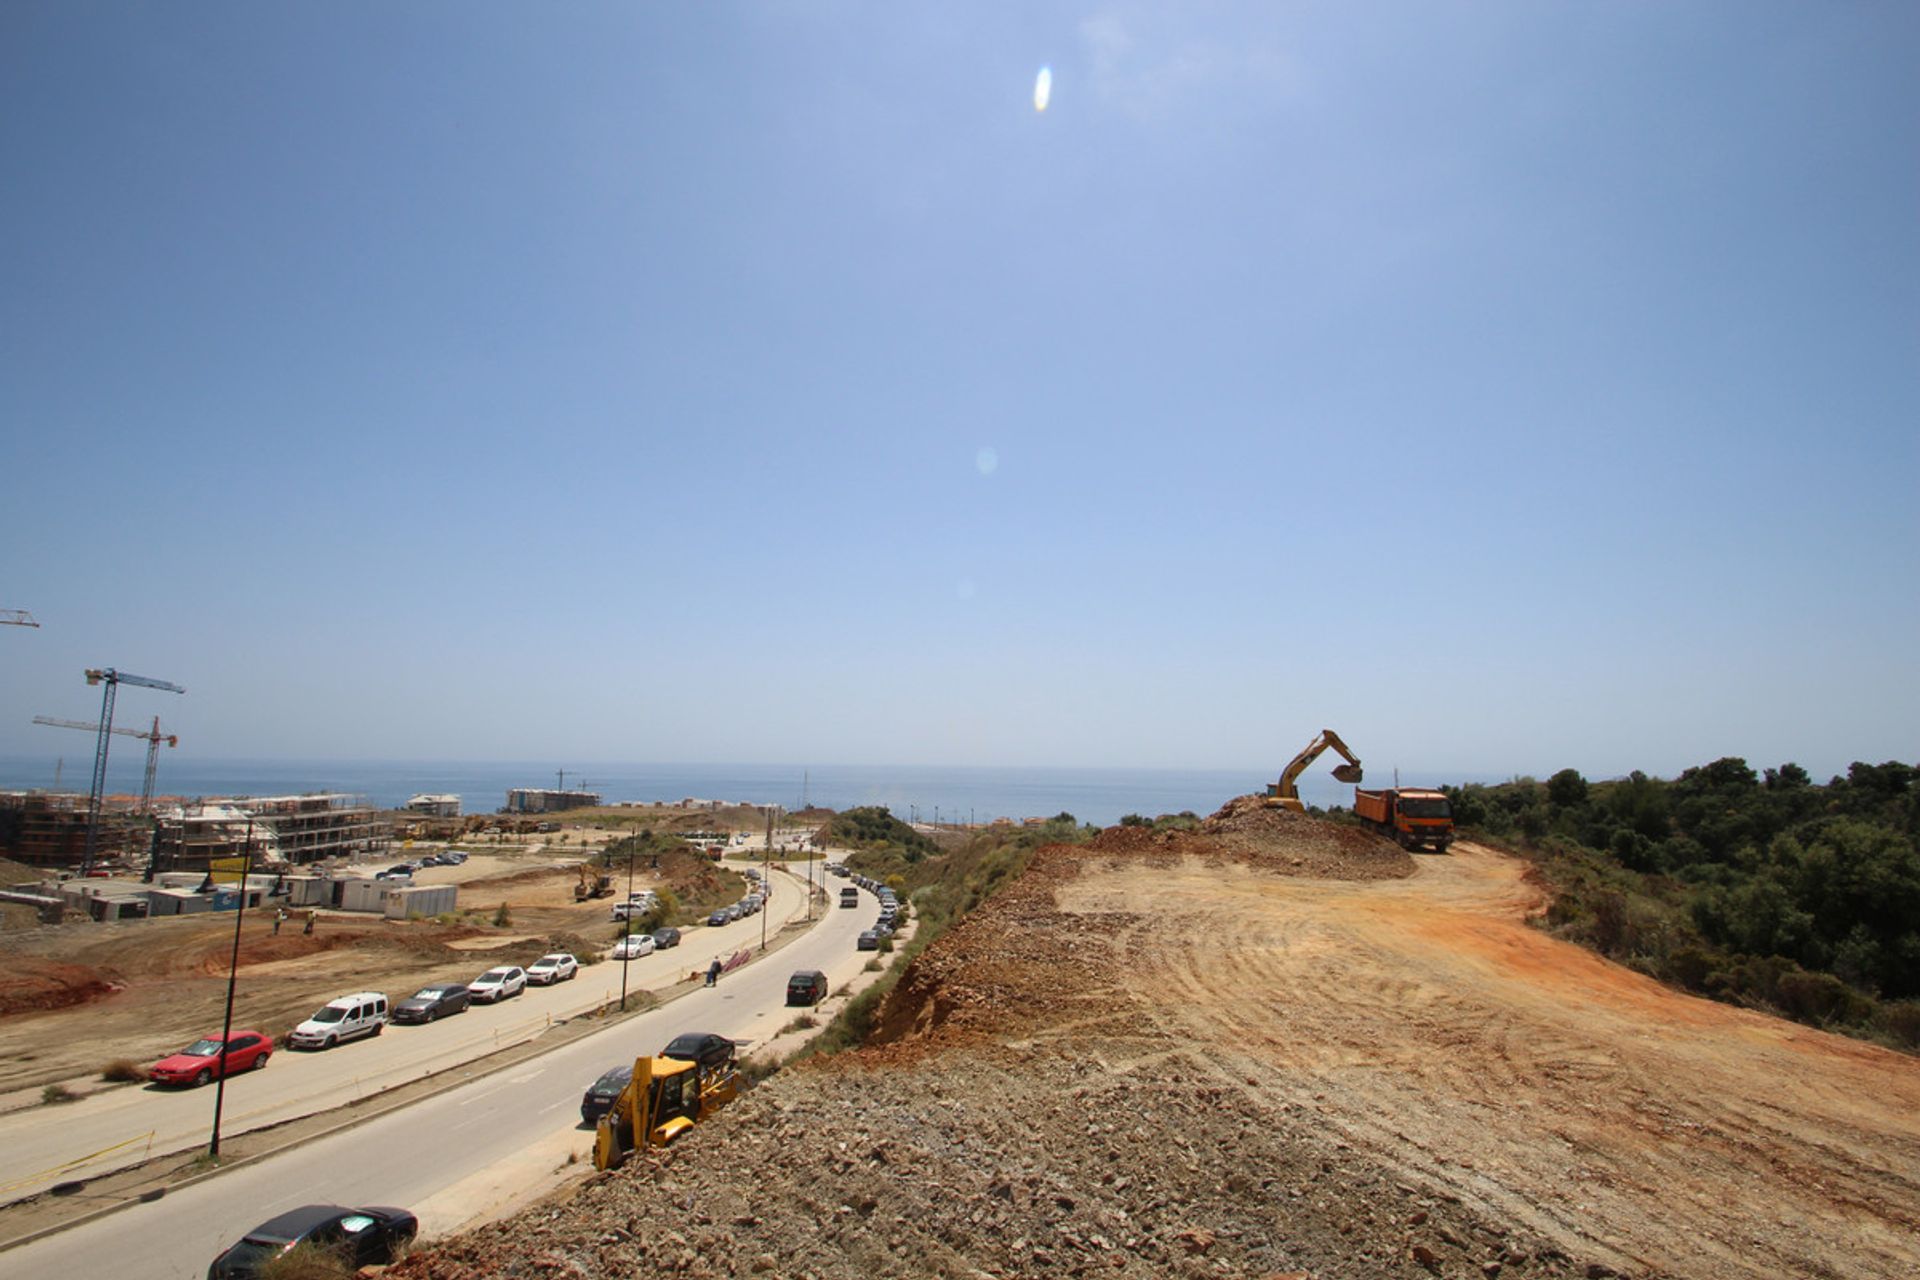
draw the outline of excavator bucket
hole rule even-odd
[[[1363,780],[1363,774],[1360,766],[1343,764],[1333,768],[1332,775],[1339,782],[1357,784]]]

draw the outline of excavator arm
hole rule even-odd
[[[1336,780],[1348,783],[1359,783],[1363,778],[1362,763],[1332,729],[1323,729],[1287,766],[1276,783],[1268,787],[1268,805],[1304,813],[1304,807],[1297,794],[1296,783],[1299,776],[1307,769],[1330,747],[1348,762],[1335,767],[1332,772]]]

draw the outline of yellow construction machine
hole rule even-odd
[[[1295,785],[1298,778],[1328,747],[1337,751],[1348,763],[1334,767],[1332,772],[1335,779],[1345,783],[1359,783],[1363,777],[1361,762],[1332,729],[1323,729],[1288,765],[1277,782],[1267,788],[1266,805],[1304,813],[1304,806],[1298,797]]]
[[[636,1059],[632,1076],[608,1112],[598,1120],[594,1153],[595,1169],[617,1169],[636,1147],[664,1146],[738,1096],[737,1071],[732,1061],[711,1065],[665,1057],[643,1057]]]
[[[611,873],[598,870],[589,863],[582,863],[577,866],[578,882],[574,888],[575,901],[586,901],[593,898],[608,896],[612,893],[613,878]]]

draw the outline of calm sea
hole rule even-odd
[[[1274,772],[846,765],[727,765],[590,763],[566,770],[565,785],[598,791],[607,801],[676,801],[687,797],[799,807],[803,800],[834,809],[883,804],[903,819],[985,822],[1000,815],[1015,819],[1069,812],[1082,821],[1108,826],[1130,812],[1149,816],[1190,810],[1204,817],[1233,796],[1259,791],[1278,774]],[[544,763],[299,760],[171,760],[163,747],[155,791],[176,796],[282,795],[312,791],[339,791],[358,795],[381,807],[397,807],[419,793],[459,794],[466,814],[499,810],[510,788],[556,786],[556,770]],[[0,790],[56,787],[84,793],[90,785],[91,751],[64,757],[0,757]],[[115,793],[137,793],[141,786],[145,747],[132,741],[110,758],[108,788]],[[1350,802],[1351,790],[1319,772],[1301,781],[1302,798],[1319,806]]]

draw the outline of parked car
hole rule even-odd
[[[577,977],[578,961],[571,953],[554,953],[542,957],[526,968],[526,976],[529,983],[537,985],[549,985]]]
[[[742,917],[742,909],[740,903],[735,903],[725,907],[725,913],[729,922],[736,921]]]
[[[605,1072],[586,1089],[581,1102],[581,1117],[584,1124],[592,1125],[612,1108],[620,1092],[632,1078],[632,1064],[628,1063]]]
[[[434,1021],[440,1017],[465,1011],[471,1003],[471,994],[466,984],[446,983],[424,987],[409,998],[394,1005],[390,1016],[394,1023],[418,1024]]]
[[[673,1038],[661,1052],[661,1056],[694,1062],[710,1067],[720,1067],[732,1062],[738,1049],[733,1041],[716,1033],[682,1033]]]
[[[879,943],[879,935],[876,930],[870,929],[859,934],[856,945],[856,950],[877,950]]]
[[[729,923],[731,919],[724,907],[712,912],[707,921],[709,926],[717,927]]]
[[[388,1010],[387,997],[382,993],[362,992],[332,1000],[312,1016],[295,1027],[289,1037],[291,1047],[327,1049],[347,1040],[379,1034],[387,1020]]]
[[[816,1004],[827,996],[828,982],[824,973],[818,970],[800,970],[791,974],[787,987],[786,1002],[788,1006],[802,1005],[809,1006]]]
[[[622,938],[616,942],[612,954],[612,960],[625,961],[649,955],[657,948],[652,934],[636,933]]]
[[[418,1233],[418,1220],[410,1211],[391,1207],[346,1208],[338,1205],[309,1205],[281,1213],[257,1227],[217,1257],[208,1270],[208,1280],[249,1280],[260,1275],[267,1264],[298,1244],[311,1244],[339,1252],[351,1270],[393,1262],[398,1251]]]
[[[518,966],[498,966],[483,973],[470,984],[471,996],[474,1001],[491,1003],[523,993],[527,983],[527,973]]]
[[[656,949],[665,949],[679,945],[681,938],[680,931],[676,928],[666,927],[654,931],[652,935],[656,945]]]
[[[631,917],[638,918],[656,909],[657,903],[649,900],[631,900],[613,904],[610,917],[615,921],[623,921]]]
[[[258,1031],[243,1029],[233,1031],[224,1038],[218,1035],[203,1038],[177,1053],[162,1059],[148,1069],[148,1078],[156,1084],[202,1085],[217,1077],[266,1066],[273,1047],[271,1039]]]

